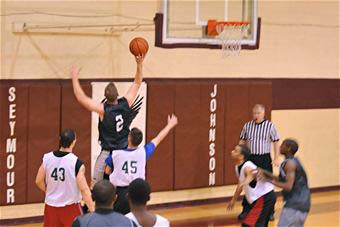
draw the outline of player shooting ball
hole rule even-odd
[[[119,94],[117,88],[113,82],[110,82],[106,87],[104,91],[105,99],[100,103],[87,96],[83,90],[79,82],[79,75],[80,69],[73,66],[71,69],[71,75],[73,88],[75,96],[79,103],[88,110],[99,114],[99,123],[98,127],[99,133],[99,140],[101,147],[101,152],[96,161],[93,173],[93,183],[103,179],[104,177],[105,159],[115,150],[123,149],[127,148],[128,142],[128,137],[132,121],[138,113],[141,107],[143,98],[136,98],[143,79],[143,65],[144,55],[139,55],[135,57],[137,65],[136,73],[133,84],[131,85],[124,97],[118,98]]]

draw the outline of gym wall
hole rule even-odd
[[[154,32],[153,18],[158,11],[161,0],[157,1],[102,1],[98,2],[80,1],[58,1],[54,2],[38,1],[1,1],[1,15],[11,14],[1,18],[2,62],[1,76],[6,79],[49,78],[68,78],[69,65],[74,64],[82,67],[81,78],[133,78],[135,71],[135,62],[128,49],[128,45],[131,39],[136,36],[144,36],[149,42],[150,50],[145,62],[144,73],[147,78],[245,78],[339,78],[339,32],[338,34],[340,5],[338,1],[259,1],[258,7],[259,15],[262,19],[260,49],[253,51],[243,51],[239,57],[223,59],[219,50],[201,49],[163,49],[154,47]],[[57,35],[49,34],[36,34],[12,33],[13,22],[23,22],[33,25],[104,24],[117,24],[135,23],[137,20],[118,17],[75,17],[55,16],[60,15],[121,15],[142,18],[140,23],[149,25],[142,26],[134,32],[115,33],[111,36],[80,35],[61,33]],[[44,14],[31,14],[12,15],[31,11],[55,14],[51,16]],[[60,30],[54,28],[51,32]],[[32,67],[33,64],[40,67]]]
[[[202,80],[169,80],[147,79],[146,140],[150,141],[166,123],[167,115],[175,112],[179,119],[179,125],[175,129],[157,149],[147,166],[147,179],[151,184],[153,191],[167,191],[235,184],[234,166],[229,153],[238,142],[240,132],[244,123],[251,119],[251,109],[254,104],[261,103],[267,107],[267,118],[271,120],[271,114],[275,114],[274,122],[277,126],[280,134],[282,130],[284,136],[295,136],[302,142],[301,157],[303,162],[308,164],[309,176],[312,187],[338,185],[339,182],[332,171],[338,168],[338,159],[328,160],[333,156],[338,158],[339,142],[339,122],[338,118],[340,103],[339,94],[340,88],[338,80],[309,80],[310,86],[301,93],[293,89],[289,92],[296,98],[286,102],[280,101],[284,96],[282,89],[284,85],[291,87],[298,82],[294,80],[221,80],[206,79]],[[40,81],[34,80],[6,80],[1,82],[1,109],[0,116],[1,122],[0,137],[1,205],[39,202],[43,201],[43,193],[38,190],[34,183],[35,176],[40,165],[44,153],[58,148],[58,135],[61,129],[68,127],[77,131],[77,144],[75,152],[85,163],[89,180],[91,164],[91,142],[98,138],[91,138],[91,114],[80,106],[76,101],[69,81],[53,80]],[[91,88],[90,81],[81,81],[86,93],[91,96]],[[319,166],[327,177],[320,177],[320,172],[313,168],[313,164]],[[326,145],[322,154],[326,159],[320,159],[320,144]],[[313,109],[323,109],[319,117],[327,119],[316,123],[320,110]],[[318,130],[311,130],[314,124]],[[318,85],[318,91],[312,90]],[[327,168],[330,164],[333,168]]]

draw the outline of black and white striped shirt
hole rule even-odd
[[[246,141],[249,148],[250,148],[251,154],[261,155],[270,153],[271,147],[271,143],[274,142],[279,141],[279,137],[275,128],[274,124],[268,120],[265,120],[260,123],[256,123],[254,119],[251,121],[246,123],[244,126],[240,136],[240,139]]]

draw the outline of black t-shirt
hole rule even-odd
[[[131,117],[132,111],[129,107],[128,101],[125,97],[121,97],[123,98],[118,99],[118,104],[110,104],[106,102],[104,104],[104,115],[102,120],[99,119],[98,130],[99,128],[99,139],[102,149],[110,151],[114,150],[123,149],[127,148],[128,142],[128,135],[130,131],[130,126],[132,121]]]
[[[76,177],[78,173],[81,166],[84,164],[83,161],[82,161],[78,158],[76,163],[75,172]],[[67,152],[59,151],[55,151],[53,152],[54,156],[59,157],[63,157],[71,153]]]

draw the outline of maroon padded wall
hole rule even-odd
[[[175,99],[174,91],[175,87],[174,84],[168,83],[167,84],[155,82],[148,84],[147,113],[147,142],[150,142],[166,124],[168,114],[174,113],[174,97]],[[147,179],[150,184],[153,191],[172,190],[174,185],[174,134],[172,131],[161,144],[157,148],[155,152],[148,161],[146,171]]]
[[[27,203],[40,202],[44,199],[44,193],[37,188],[35,184],[35,180],[36,174],[42,162],[43,154],[51,151],[57,149],[59,144],[58,137],[60,130],[60,105],[61,89],[59,85],[34,85],[29,87],[28,120],[28,144],[27,153],[28,157],[27,174]]]
[[[215,152],[213,156],[216,162],[214,171],[216,178],[215,185],[227,185],[235,183],[234,165],[230,157],[230,152],[239,141],[239,135],[244,124],[251,119],[251,110],[253,105],[257,103],[265,104],[267,110],[266,115],[269,120],[272,109],[340,108],[340,80],[322,79],[206,79],[148,79],[147,115],[146,136],[148,142],[165,126],[167,115],[175,112],[179,119],[179,124],[158,147],[155,153],[147,163],[147,178],[154,191],[160,191],[204,187],[209,186],[209,165],[211,158],[209,154],[209,147],[213,141],[209,141],[210,119],[211,115],[210,104],[212,99],[211,93],[217,83],[217,95]],[[7,171],[15,171],[15,182],[13,186],[15,190],[15,204],[21,204],[43,201],[43,193],[38,190],[34,182],[37,171],[41,163],[41,159],[44,153],[58,148],[58,136],[62,128],[70,127],[76,130],[78,141],[74,152],[85,162],[87,179],[90,177],[91,121],[91,114],[80,106],[75,99],[71,87],[70,81],[56,80],[2,80],[0,86],[0,175],[0,205],[6,205],[6,192],[8,188],[6,183]],[[15,167],[11,170],[7,169],[6,139],[10,138],[8,89],[13,86],[16,88],[16,123],[13,138],[17,138],[17,147],[15,155]],[[86,94],[91,95],[91,81],[81,81]]]

